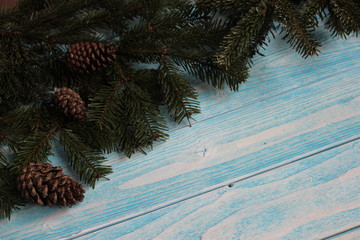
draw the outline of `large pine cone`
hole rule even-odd
[[[85,103],[77,93],[69,88],[64,87],[56,90],[53,100],[55,104],[62,113],[67,117],[72,120],[74,120],[80,122],[84,122],[86,119],[86,108]]]
[[[101,43],[92,42],[92,43],[89,42],[81,43],[74,44],[69,47],[66,55],[67,61],[67,66],[73,71],[82,73],[86,73],[97,72],[102,70],[106,68],[116,57],[116,51],[115,47],[105,45]]]
[[[56,205],[60,207],[65,206],[70,207],[78,202],[83,200],[85,191],[79,183],[73,180],[68,176],[63,174],[61,167],[55,167],[47,163],[32,163],[28,166],[23,168],[17,179],[18,189],[23,197],[29,201],[44,206],[52,206]]]

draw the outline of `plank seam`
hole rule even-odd
[[[97,232],[105,229],[134,219],[154,212],[174,205],[188,200],[220,189],[226,187],[233,187],[234,184],[263,174],[295,163],[300,161],[317,155],[325,152],[351,143],[360,140],[360,136],[355,137],[357,138],[353,138],[333,145],[318,151],[279,165],[270,168],[236,180],[231,181],[227,181],[227,183],[216,186],[207,190],[201,191],[197,193],[181,199],[177,200],[147,211],[142,213],[136,214],[117,221],[112,222],[101,226],[96,229],[88,230],[90,231],[80,233],[69,238],[63,238],[67,240],[75,239]],[[338,233],[327,238],[341,234],[342,233]],[[344,231],[345,232],[351,230],[351,229]]]
[[[333,239],[340,236],[340,235],[347,234],[345,233],[350,232],[357,229],[358,227],[360,231],[360,225],[357,225],[353,227],[337,233],[331,235],[324,238],[319,239],[322,240],[326,240]]]

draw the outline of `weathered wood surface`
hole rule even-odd
[[[213,191],[173,205],[85,236],[79,239],[113,239],[119,237],[119,239],[231,239],[321,239],[351,228],[359,221],[360,207],[360,196],[358,192],[360,176],[360,161],[354,158],[354,154],[360,155],[360,140],[358,140],[321,153],[234,184],[231,188],[226,186]]]
[[[212,89],[204,84],[198,85],[203,114],[196,116],[197,122],[190,128],[184,125],[172,127],[169,141],[159,145],[147,155],[136,154],[131,160],[115,154],[107,156],[114,169],[109,181],[101,181],[95,190],[88,189],[84,203],[69,209],[49,209],[30,205],[13,214],[11,221],[0,220],[0,239],[66,239],[70,238],[93,239],[256,239],[315,239],[330,236],[346,239],[359,237],[360,211],[360,163],[359,159],[360,119],[360,43],[358,37],[345,40],[332,40],[324,32],[322,53],[319,57],[303,60],[281,40],[274,40],[266,51],[267,57],[256,59],[250,80],[237,93]],[[53,160],[62,165],[60,152]],[[234,187],[227,187],[234,182]]]

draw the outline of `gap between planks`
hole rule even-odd
[[[338,233],[331,235],[321,239],[319,240],[330,240],[340,238],[338,237],[343,237],[343,236],[354,232],[360,231],[360,225],[356,225],[358,226],[355,226],[344,231],[342,231]],[[343,240],[347,239],[348,238],[344,238]],[[360,237],[360,233],[358,232],[359,234]]]
[[[131,216],[106,224],[100,226],[94,229],[77,234],[69,238],[62,238],[65,240],[76,239],[87,235],[92,234],[105,229],[134,219],[157,211],[174,205],[197,197],[220,189],[224,187],[231,187],[235,184],[242,181],[253,178],[262,174],[270,172],[278,169],[295,163],[300,161],[317,155],[325,152],[329,150],[337,148],[360,140],[360,136],[335,144],[306,155],[286,162],[276,166],[271,167],[249,175],[234,179],[208,189],[186,197],[181,199],[176,200],[150,210],[140,213],[135,214]],[[322,239],[334,239],[334,237],[339,236],[355,229],[360,228],[360,224],[356,226],[351,228],[334,234]]]

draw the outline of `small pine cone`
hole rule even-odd
[[[116,51],[115,47],[102,44],[102,43],[91,42],[80,43],[74,44],[69,47],[66,55],[67,63],[68,68],[74,72],[87,73],[97,72],[102,70],[106,68],[116,57]]]
[[[61,167],[55,167],[48,163],[30,163],[28,166],[23,168],[20,175],[17,178],[18,189],[23,197],[27,200],[42,206],[54,206],[56,205],[60,207],[65,206],[71,207],[77,203],[83,201],[85,191],[79,183],[72,179],[68,175],[64,175]]]
[[[86,108],[85,103],[77,93],[69,88],[64,87],[56,90],[56,91],[53,98],[54,103],[63,114],[70,119],[73,120],[80,122],[84,122],[86,119]]]

